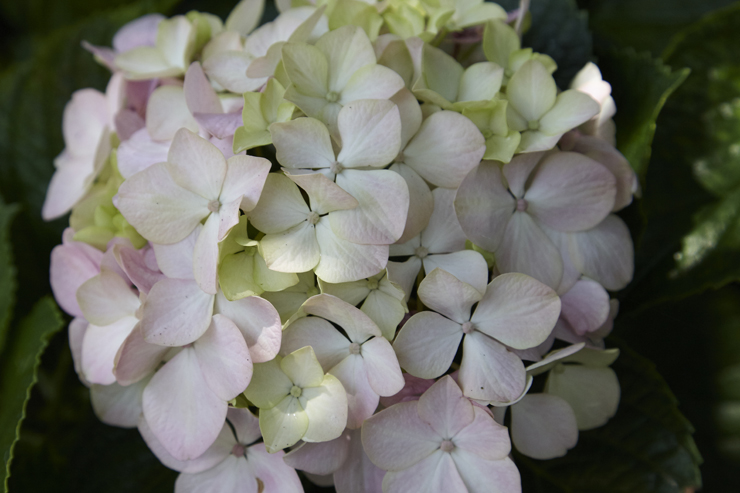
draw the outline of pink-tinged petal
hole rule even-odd
[[[82,346],[85,333],[89,324],[84,318],[76,317],[70,323],[68,329],[68,335],[70,351],[72,355],[75,372],[76,372],[84,385],[89,386],[89,382],[86,381],[82,372]]]
[[[177,243],[166,245],[153,244],[152,247],[158,269],[165,274],[168,278],[175,279],[191,280],[194,278],[193,273],[193,254],[196,242],[202,228],[202,225],[197,225],[193,231],[185,238]]]
[[[230,145],[233,144],[232,139],[237,129],[243,125],[241,110],[236,112],[226,113],[222,114],[198,113],[194,115],[195,121],[210,134],[216,138],[222,140],[226,140]],[[225,156],[230,158],[222,148],[211,139],[212,143],[221,149]],[[233,155],[233,147],[231,152]]]
[[[131,331],[116,354],[114,373],[117,381],[122,385],[130,385],[139,381],[154,371],[170,349],[169,347],[152,344],[146,342],[140,324]]]
[[[362,441],[365,451],[372,462],[382,469],[390,471],[401,471],[410,467],[431,455],[439,449],[441,439],[431,426],[421,420],[417,412],[417,401],[397,404],[372,416],[365,421],[362,428]]]
[[[117,196],[117,207],[129,223],[145,238],[156,243],[169,244],[178,242],[185,238],[210,212],[208,208],[208,200],[178,185],[170,173],[167,163],[153,165],[127,179],[120,187]]]
[[[90,398],[94,413],[103,423],[123,428],[133,428],[137,426],[142,413],[142,395],[144,388],[148,381],[144,381],[125,387],[115,382],[109,385],[93,384],[90,389]]]
[[[470,320],[471,306],[481,300],[482,294],[472,286],[459,280],[451,274],[441,269],[435,269],[425,277],[419,286],[418,295],[425,305],[435,311],[460,324]]]
[[[527,367],[528,374],[535,376],[550,370],[558,361],[571,355],[579,351],[584,347],[584,343],[578,343],[549,353],[542,359],[536,363]]]
[[[554,289],[558,287],[561,281],[563,272],[563,265],[559,251],[529,214],[524,212],[516,212],[508,223],[503,240],[499,248],[495,251],[497,268],[502,272],[518,272],[526,274]]]
[[[482,333],[475,331],[465,337],[463,343],[463,357],[460,368],[459,381],[464,395],[470,398],[488,401],[496,401],[501,403],[510,402],[518,398],[526,386],[526,372],[522,361],[515,355],[510,352],[501,344]]]
[[[285,455],[283,451],[279,451],[274,453],[268,453],[265,447],[264,443],[257,443],[247,449],[247,460],[254,474],[261,482],[264,487],[263,493],[303,493],[303,488],[300,480],[295,470],[283,461]]]
[[[256,91],[267,82],[267,78],[263,78],[253,79],[246,76],[246,72],[252,60],[251,56],[244,52],[230,50],[213,55],[203,62],[203,68],[210,78],[230,91],[239,94],[251,91]]]
[[[215,311],[229,318],[240,330],[249,348],[250,356],[254,364],[271,360],[280,350],[282,334],[281,324],[279,315],[273,306],[265,299],[255,296],[251,296],[231,302],[226,299],[220,290],[216,297]]]
[[[145,128],[145,123],[143,118],[135,111],[127,109],[124,109],[115,114],[114,125],[117,136],[122,142],[130,139],[133,134],[140,130]]]
[[[165,17],[160,14],[148,14],[126,24],[117,31],[112,40],[112,46],[117,53],[121,53],[141,46],[154,46],[156,42],[157,31],[159,24]]]
[[[80,286],[93,277],[100,273],[100,264],[104,253],[87,244],[79,242],[70,242],[72,243],[57,246],[51,251],[50,282],[55,298],[64,311],[73,316],[79,317],[83,315],[77,302],[76,293]]]
[[[219,398],[208,386],[201,370],[195,350],[191,348],[185,348],[160,369],[154,376],[144,391],[143,398],[144,416],[153,433],[171,455],[178,460],[189,460],[197,458],[211,446],[219,435],[226,417],[228,406],[227,402]]]
[[[134,316],[140,305],[139,298],[130,288],[127,282],[118,275],[107,270],[103,270],[100,274],[90,279],[80,286],[77,292],[77,300],[86,320],[93,324],[101,326],[109,325],[127,316]]]
[[[158,271],[154,271],[147,266],[144,257],[145,252],[121,245],[116,245],[113,249],[113,253],[118,263],[123,271],[140,292],[148,293],[155,284],[167,276]]]
[[[464,249],[466,237],[460,226],[455,212],[454,203],[456,191],[442,188],[437,188],[432,192],[434,203],[433,211],[428,225],[421,234],[421,244],[432,254],[456,252]]]
[[[234,408],[230,407],[227,414],[227,418],[235,430],[239,443],[246,444],[253,443],[261,437],[258,419],[252,412],[247,409],[241,408]]]
[[[179,129],[184,128],[194,132],[198,132],[198,125],[188,109],[184,92],[182,87],[173,85],[159,86],[149,98],[146,109],[146,129],[154,141],[170,141],[174,138]]]
[[[211,469],[198,473],[181,473],[178,477],[175,484],[175,493],[258,493],[259,487],[257,480],[246,458],[229,455],[221,462]]]
[[[334,473],[334,481],[336,490],[340,492],[350,492],[355,491],[358,487],[364,493],[382,493],[382,480],[385,474],[383,470],[374,465],[369,459],[362,446],[360,430],[348,431],[349,445],[349,453],[347,458],[342,467]]]
[[[378,406],[380,396],[369,386],[367,370],[362,357],[350,353],[345,359],[331,369],[330,373],[338,379],[346,393],[348,409],[346,426],[350,429],[360,428],[365,420],[373,415]]]
[[[634,249],[629,230],[623,220],[616,215],[611,214],[596,227],[587,231],[571,234],[571,252],[573,263],[582,273],[598,282],[607,289],[614,291],[624,288],[632,279],[634,271]]]
[[[570,248],[570,239],[571,233],[566,233],[554,230],[542,224],[539,224],[540,227],[560,253],[561,260],[563,265],[563,274],[560,283],[557,287],[556,292],[562,294],[568,291],[582,276],[580,272],[573,263]]]
[[[70,101],[65,106],[62,125],[64,140],[67,150],[74,155],[92,155],[98,146],[104,131],[105,126],[111,121],[112,116],[108,111],[108,105],[104,94],[94,89],[83,89],[74,92]]]
[[[484,161],[470,172],[461,183],[455,198],[455,208],[461,228],[472,242],[489,251],[495,251],[505,236],[504,232],[511,217],[516,208],[516,201],[511,195],[504,184],[503,177],[500,166],[494,162]]]
[[[474,454],[485,460],[498,460],[507,457],[511,449],[508,429],[495,421],[485,408],[471,405],[474,413],[474,418],[469,424],[456,433],[452,439],[456,448],[469,453]]]
[[[124,178],[127,179],[152,165],[166,161],[170,145],[169,141],[160,142],[152,140],[146,128],[142,128],[133,133],[128,140],[122,142],[117,151],[117,161],[119,171]]]
[[[478,165],[485,152],[485,140],[480,132],[470,120],[458,113],[447,111],[440,111],[425,119],[419,130],[403,151],[404,162],[415,170],[427,181],[437,186],[448,188],[457,188],[469,172]]]
[[[276,158],[281,165],[287,168],[297,169],[306,168],[329,168],[335,157],[330,138],[329,132],[325,125],[319,121],[312,118],[299,118],[290,122],[280,123],[273,123],[269,128],[276,151]]]
[[[231,428],[225,423],[213,444],[200,456],[192,460],[186,460],[184,461],[176,459],[168,452],[154,434],[143,416],[142,416],[138,424],[139,432],[149,448],[154,454],[163,464],[171,469],[181,472],[190,473],[198,473],[210,469],[225,460],[230,454],[236,442]]]
[[[383,492],[388,493],[403,493],[411,491],[422,491],[430,493],[468,493],[466,487],[456,467],[451,455],[442,451],[438,451],[416,464],[406,469],[397,471],[389,471],[383,479]]]
[[[168,156],[168,166],[177,183],[182,187],[210,201],[218,200],[227,172],[227,163],[222,153],[211,143],[186,129],[180,129],[175,135]]]
[[[91,383],[96,384],[109,385],[116,381],[113,371],[115,358],[119,349],[138,322],[135,317],[129,316],[121,319],[112,324],[104,326],[89,325],[85,333],[82,344],[82,370],[86,380]]]
[[[391,344],[384,337],[375,337],[362,344],[361,349],[361,353],[367,374],[367,378],[370,385],[374,392],[382,396],[389,396],[398,393],[404,386],[404,381],[399,364]]]
[[[546,154],[543,151],[538,153],[529,153],[517,155],[510,162],[505,164],[502,169],[503,174],[509,189],[514,196],[518,199],[523,197],[525,193],[525,186],[533,170]]]
[[[193,114],[200,113],[210,113],[214,114],[223,113],[223,109],[221,103],[217,94],[206,77],[199,62],[193,62],[189,67],[185,75],[183,87],[185,97],[189,111]]]
[[[579,231],[592,228],[604,219],[613,208],[616,192],[616,179],[606,168],[590,158],[579,154],[559,152],[550,155],[542,161],[525,196],[528,203],[527,212],[549,227],[561,231]]]
[[[429,223],[432,213],[434,205],[434,199],[428,185],[419,174],[410,167],[402,163],[394,163],[389,169],[395,172],[402,176],[406,182],[409,192],[409,208],[405,227],[403,233],[397,242],[404,243],[417,236]]]
[[[114,62],[116,55],[115,51],[108,47],[99,46],[93,45],[85,40],[84,39],[81,43],[83,49],[92,54],[97,62],[102,64],[112,72],[116,70],[116,67]]]
[[[511,426],[512,440],[518,451],[525,455],[536,459],[545,460],[564,456],[568,450],[574,447],[578,440],[578,429],[574,412],[568,403],[560,397],[553,395],[540,393],[527,395],[518,403],[512,406],[512,419]]]
[[[141,321],[141,327],[147,342],[167,346],[181,346],[195,341],[207,330],[210,324],[213,310],[213,296],[202,291],[193,280],[165,279],[154,285],[143,306],[143,315]]]
[[[448,370],[453,360],[463,335],[460,324],[447,319],[436,313],[425,311],[415,315],[408,320],[397,335],[393,346],[401,367],[413,375],[422,378],[436,378]]]
[[[514,462],[508,457],[501,460],[489,461],[478,456],[457,448],[452,454],[457,469],[469,493],[522,493],[521,480],[519,472]]]
[[[325,475],[332,474],[344,464],[348,457],[351,437],[349,431],[345,431],[340,437],[327,442],[309,443],[305,442],[292,450],[282,458],[288,466],[314,474],[321,475]]]
[[[423,259],[424,268],[426,272],[431,272],[438,268],[451,274],[456,278],[461,281],[468,284],[481,293],[485,292],[488,279],[488,267],[485,258],[478,252],[471,250],[463,250],[452,253],[437,255],[429,255]]]
[[[576,333],[581,336],[594,331],[605,323],[610,311],[609,295],[599,283],[585,278],[577,282],[568,292],[561,296],[562,306],[562,316]]]
[[[319,262],[315,269],[316,275],[324,281],[335,283],[351,282],[377,275],[387,265],[389,249],[388,245],[358,244],[339,237],[333,230],[328,221],[322,218],[316,226],[316,237],[321,253]],[[344,211],[339,211],[331,214],[336,214]]]
[[[287,177],[306,191],[310,201],[312,211],[316,212],[321,215],[337,210],[350,209],[358,206],[358,201],[321,173],[291,174],[286,172]]]
[[[198,285],[204,292],[215,295],[218,290],[218,279],[217,272],[219,256],[219,234],[221,226],[221,215],[217,213],[212,213],[201,230],[196,241],[193,253],[193,270],[194,278]],[[235,223],[234,224],[238,223],[238,216]]]
[[[445,439],[452,439],[464,428],[472,424],[475,417],[474,408],[468,399],[464,397],[457,383],[449,376],[445,376],[429,388],[420,398],[418,404],[418,413],[420,418],[431,426],[439,436]]]
[[[364,244],[391,244],[399,239],[405,227],[409,205],[409,191],[404,178],[395,172],[388,170],[356,170],[346,169],[336,176],[336,183],[356,199],[359,203],[358,208],[333,212],[329,217],[333,231],[339,236],[349,241]]]
[[[281,352],[286,355],[305,346],[312,346],[319,362],[326,373],[348,356],[350,341],[337,330],[329,322],[318,317],[306,317],[297,319],[289,324],[284,330]]]
[[[413,401],[417,401],[424,392],[436,382],[431,379],[422,379],[414,376],[409,373],[404,373],[403,377],[405,381],[405,386],[400,392],[392,396],[380,398],[381,404],[386,408],[401,402]]]
[[[51,180],[42,209],[42,216],[44,220],[51,220],[60,217],[65,214],[81,200],[87,192],[95,176],[93,157],[88,156],[74,157],[64,151],[55,161],[57,168]]]
[[[508,273],[498,276],[490,283],[471,320],[478,330],[515,349],[525,349],[539,345],[548,337],[560,314],[561,303],[556,293],[546,285],[524,274]]]
[[[341,151],[337,157],[337,161],[347,168],[374,167],[382,167],[390,163],[396,156],[400,149],[401,122],[398,107],[391,101],[379,99],[361,99],[349,103],[339,112],[337,121],[342,147]]]
[[[209,329],[193,344],[204,379],[215,394],[222,399],[227,401],[234,398],[245,390],[252,376],[252,363],[247,345],[241,333],[234,323],[222,315],[213,315]]]
[[[239,223],[241,200],[242,199],[238,198],[235,200],[222,204],[217,215],[218,215],[218,229],[217,236],[218,242],[223,241],[229,233],[233,227]]]
[[[237,155],[228,159],[227,163],[228,167],[226,176],[220,196],[220,200],[224,204],[237,200],[241,200],[241,208],[246,212],[253,210],[258,202],[271,166],[270,162],[266,159],[252,156]]]
[[[355,307],[334,296],[326,294],[321,294],[311,298],[304,303],[302,310],[307,314],[321,317],[340,326],[347,334],[350,340],[354,342],[360,343],[373,336],[381,336],[381,332],[375,323],[364,313]]]

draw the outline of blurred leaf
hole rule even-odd
[[[21,322],[15,338],[4,353],[0,367],[0,400],[3,404],[0,408],[0,449],[3,454],[5,469],[4,477],[5,491],[8,491],[7,484],[15,444],[19,436],[22,422],[26,414],[26,406],[31,394],[31,390],[37,380],[37,371],[42,354],[51,336],[62,328],[63,324],[62,316],[52,299],[47,297],[38,302],[29,316]]]
[[[615,119],[617,131],[617,145],[638,175],[643,183],[650,158],[652,142],[656,127],[656,120],[667,99],[684,82],[690,70],[684,69],[673,71],[659,60],[653,58],[647,53],[638,54],[632,49],[611,52],[609,57],[602,58],[600,65],[604,79],[612,85],[612,93],[618,109]]]
[[[8,328],[13,314],[13,306],[15,301],[16,279],[16,273],[14,265],[9,233],[11,221],[16,214],[18,209],[16,205],[5,205],[0,196],[0,355],[2,353],[8,332]]]
[[[10,24],[24,30],[47,33],[56,28],[74,23],[96,12],[124,5],[131,0],[66,0],[62,2],[51,0],[25,0],[27,1],[5,2],[0,2],[0,11]]]
[[[579,6],[589,11],[591,29],[595,32],[596,41],[602,38],[607,49],[616,46],[631,46],[639,51],[649,50],[656,56],[660,55],[672,36],[708,12],[730,5],[734,0],[578,0]]]
[[[656,153],[647,174],[644,207],[648,227],[637,250],[637,274],[626,299],[628,310],[676,297],[683,297],[712,288],[717,288],[740,278],[740,53],[735,48],[740,42],[740,4],[705,17],[679,35],[666,52],[666,63],[676,66],[688,66],[692,73],[667,104],[661,116],[654,146]]]
[[[616,416],[601,428],[580,433],[578,445],[564,457],[546,461],[539,461],[515,454],[517,464],[522,472],[524,488],[528,493],[544,492],[591,493],[684,493],[686,488],[702,485],[699,467],[701,459],[692,437],[693,427],[678,410],[676,399],[651,362],[631,350],[622,341],[612,340],[610,346],[620,347],[621,355],[612,366],[618,376],[622,390],[620,405]]]

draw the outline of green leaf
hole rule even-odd
[[[0,353],[1,355],[7,338],[8,328],[13,312],[13,306],[15,301],[16,279],[16,273],[13,258],[9,232],[10,228],[10,224],[19,209],[16,205],[5,205],[0,196]]]
[[[51,336],[62,328],[63,324],[62,316],[52,299],[48,297],[38,302],[30,314],[20,323],[15,339],[3,354],[0,370],[0,399],[2,403],[0,410],[0,448],[2,452],[5,469],[4,479],[6,492],[11,463],[15,444],[19,437],[21,424],[26,414],[26,406],[30,397],[32,388],[37,380],[37,371],[42,354],[48,343]]]
[[[524,492],[608,493],[626,492],[635,493],[683,493],[687,487],[697,487],[701,485],[699,466],[701,459],[692,437],[693,427],[678,410],[676,399],[652,363],[630,349],[622,341],[614,340],[609,344],[620,348],[620,356],[612,366],[618,376],[622,390],[620,405],[617,414],[603,427],[580,433],[578,445],[564,457],[546,461],[539,461],[515,454],[516,463],[522,472]]]
[[[643,183],[651,153],[651,147],[656,127],[656,121],[661,110],[669,97],[682,83],[688,75],[689,70],[685,69],[673,71],[667,66],[647,53],[637,54],[632,48],[613,52],[607,57],[603,57],[600,62],[603,78],[610,83],[617,108],[615,119],[617,130],[617,146],[631,164]]]
[[[643,206],[648,226],[637,249],[635,281],[626,294],[625,308],[632,309],[673,298],[681,298],[740,279],[740,144],[740,54],[734,48],[740,41],[740,4],[706,17],[678,35],[666,52],[666,63],[675,66],[688,66],[693,72],[668,102],[661,116],[654,144],[655,154],[647,174],[645,196]]]

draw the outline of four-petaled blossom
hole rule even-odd
[[[253,378],[244,394],[259,410],[259,423],[267,451],[273,453],[293,445],[302,439],[308,442],[319,442],[332,440],[340,436],[347,423],[347,395],[340,381],[331,374],[325,374],[313,350],[309,345],[291,353],[284,357],[278,356],[268,362],[255,365]]]
[[[250,211],[257,203],[271,165],[266,159],[240,155],[234,156],[226,160],[221,152],[213,144],[185,129],[181,129],[176,134],[168,155],[168,162],[154,165],[136,174],[124,182],[119,189],[117,205],[128,222],[137,229],[143,237],[157,244],[170,244],[179,242],[189,235],[203,219],[207,219],[196,243],[193,261],[194,276],[200,287],[207,293],[216,294],[217,288],[218,242],[224,239],[231,228],[237,224],[239,219],[239,209]]]
[[[436,378],[449,369],[461,340],[463,344],[463,356],[460,366],[459,382],[466,396],[475,399],[505,403],[516,400],[525,389],[527,378],[522,360],[506,348],[523,349],[534,347],[546,340],[556,323],[560,310],[560,301],[554,291],[532,278],[523,274],[503,274],[494,278],[482,293],[438,267],[429,274],[419,286],[418,295],[423,303],[432,310],[418,313],[406,322],[396,338],[394,348],[402,367],[415,376],[422,378]],[[477,307],[471,316],[471,306],[476,303]]]
[[[281,353],[286,354],[298,348],[311,345],[319,362],[326,372],[337,377],[345,389],[349,406],[347,428],[358,428],[377,408],[380,396],[392,396],[403,388],[404,382],[398,361],[391,345],[371,319],[357,308],[331,295],[321,294],[306,301],[297,316],[285,326]],[[332,324],[342,328],[344,334],[336,329]]]
[[[388,471],[383,480],[383,492],[388,493],[404,493],[410,491],[423,491],[433,493],[515,493],[521,491],[520,478],[517,468],[508,456],[511,446],[506,428],[496,423],[490,415],[466,399],[452,377],[446,375],[422,395],[419,400],[399,403],[366,420],[362,428],[362,440],[365,450],[371,461],[379,467]]]

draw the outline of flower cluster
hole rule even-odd
[[[616,412],[620,389],[611,365],[618,353],[603,347],[618,308],[608,292],[622,289],[633,277],[633,246],[625,223],[614,213],[629,204],[637,189],[634,172],[614,146],[614,103],[596,65],[588,64],[565,91],[555,85],[556,61],[521,45],[519,32],[527,6],[511,13],[483,0],[294,2],[278,0],[279,17],[259,27],[263,0],[241,0],[226,21],[198,12],[171,18],[149,15],[122,27],[110,48],[85,45],[113,73],[105,94],[89,88],[76,92],[63,113],[64,151],[59,155],[42,214],[48,220],[72,213],[62,242],[52,253],[51,284],[60,306],[73,317],[68,336],[76,367],[101,420],[114,426],[137,427],[154,454],[179,473],[176,492],[302,492],[297,470],[321,485],[334,484],[338,492],[514,492],[522,490],[510,449],[540,460],[562,456],[577,443],[579,431],[601,426]]]

